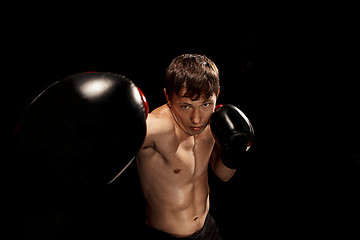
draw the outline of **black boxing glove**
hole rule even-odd
[[[254,137],[254,130],[249,120],[243,112],[236,107],[229,104],[219,105],[216,108],[214,113],[212,114],[210,124],[211,130],[216,142],[220,147],[221,150],[220,157],[225,166],[231,169],[237,169],[242,159],[246,158],[247,153],[253,141]]]
[[[48,183],[50,178],[57,182],[65,182],[96,185],[101,185],[113,181],[117,174],[128,166],[141,147],[146,135],[146,119],[148,112],[148,106],[145,97],[132,81],[124,76],[107,72],[89,72],[74,74],[52,84],[37,96],[25,110],[20,119],[15,133],[19,150],[24,154],[23,159],[30,159],[35,169],[42,169],[44,174],[41,178]]]

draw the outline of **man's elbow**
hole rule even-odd
[[[219,174],[217,175],[219,179],[223,181],[223,182],[227,182],[232,179],[233,176],[235,175],[236,171],[235,169],[229,169],[228,172],[221,174]]]
[[[232,177],[221,177],[220,179],[224,182],[228,182]]]

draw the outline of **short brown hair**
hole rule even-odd
[[[204,55],[194,54],[184,54],[173,59],[169,66],[166,70],[165,77],[165,87],[166,91],[170,98],[174,94],[179,95],[181,89],[185,87],[187,91],[182,97],[188,97],[194,101],[198,100],[199,98],[208,99],[215,93],[216,94],[218,93],[219,85],[219,72],[214,62]]]

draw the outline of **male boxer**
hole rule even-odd
[[[146,218],[147,235],[151,239],[221,239],[217,225],[209,214],[209,206],[208,164],[210,164],[215,174],[223,181],[227,181],[233,177],[236,171],[234,162],[241,161],[253,133],[251,125],[245,116],[233,106],[221,108],[214,113],[217,97],[219,93],[219,73],[217,67],[210,59],[203,55],[191,54],[183,54],[174,59],[166,70],[164,93],[168,103],[152,111],[147,118],[147,131],[144,143],[137,155],[137,162],[140,180],[146,202],[147,220]],[[211,118],[217,123],[214,127],[209,124]],[[221,129],[226,129],[223,134]],[[214,144],[216,139],[218,144]]]

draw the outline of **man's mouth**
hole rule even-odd
[[[202,126],[198,126],[194,127],[195,126],[190,126],[190,128],[194,131],[200,131],[202,128]]]

